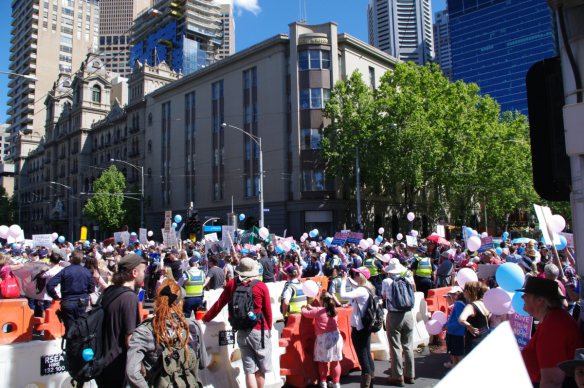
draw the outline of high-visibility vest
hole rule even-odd
[[[379,275],[379,273],[377,265],[375,263],[375,258],[367,258],[364,262],[364,266],[369,269],[370,273],[370,276],[375,276]]]
[[[258,271],[259,275],[258,277],[260,281],[263,281],[263,266],[258,261],[257,265],[258,263]]]
[[[432,274],[432,267],[430,258],[427,257],[423,257],[418,259],[418,264],[415,273],[416,276],[421,277],[430,278]]]
[[[205,280],[205,275],[203,271],[198,269],[192,270],[194,269],[189,269],[186,273],[188,278],[184,284],[185,289],[186,293],[186,297],[203,297],[203,288]]]
[[[343,304],[349,303],[349,299],[342,299],[340,295],[342,278],[338,277],[336,277],[332,280],[334,288],[334,293],[337,298],[338,301]],[[352,291],[352,287],[350,283],[351,282],[346,281],[345,291],[348,292]]]
[[[292,291],[292,295],[289,304],[289,308],[288,313],[301,313],[301,308],[307,304],[307,299],[303,291],[301,283],[296,283],[292,282],[289,286],[291,287]]]

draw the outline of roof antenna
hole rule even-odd
[[[299,18],[298,22],[301,23],[305,24],[307,21],[306,1],[307,0],[299,0]]]

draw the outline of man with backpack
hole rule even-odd
[[[204,323],[211,321],[222,309],[225,305],[229,304],[229,321],[233,329],[237,331],[237,342],[240,348],[243,367],[246,378],[246,387],[251,388],[263,388],[265,381],[265,373],[272,369],[271,356],[271,339],[272,315],[269,292],[267,286],[256,278],[259,276],[258,263],[249,257],[243,257],[235,270],[236,277],[228,282],[218,300],[210,309],[203,318]]]
[[[404,386],[404,383],[414,384],[415,376],[413,342],[414,319],[411,311],[414,306],[415,300],[414,294],[415,290],[415,283],[410,273],[395,257],[389,261],[385,271],[389,276],[382,282],[382,294],[388,311],[386,323],[388,339],[390,344],[391,374],[388,378],[388,384],[398,386]]]

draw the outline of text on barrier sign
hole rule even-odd
[[[229,330],[225,330],[223,331],[219,331],[219,346],[223,346],[236,344],[235,343],[235,331]]]
[[[49,375],[54,374],[66,372],[66,365],[65,352],[61,353],[46,355],[41,355],[40,372],[41,376]]]

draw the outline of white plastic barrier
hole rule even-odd
[[[61,349],[61,340],[57,339],[50,341],[35,341],[5,345],[0,345],[0,374],[2,381],[1,386],[5,387],[48,388],[67,388],[72,387],[71,379],[65,368],[65,360],[63,352]],[[85,383],[84,387],[94,388],[98,386],[93,381]]]
[[[382,329],[377,332],[371,334],[371,351],[373,355],[374,360],[390,361],[389,344],[386,330]],[[386,321],[387,313],[386,311],[384,321]]]
[[[429,342],[429,335],[425,326],[425,322],[428,320],[428,316],[427,305],[422,292],[415,292],[415,304],[412,313],[414,317],[414,349],[421,345],[428,346]]]
[[[268,288],[270,296],[270,300],[272,308],[272,312],[273,322],[281,321],[285,320],[280,308],[281,302],[281,295],[283,291],[286,282],[284,281],[265,283]]]
[[[226,305],[213,320],[207,324],[201,323],[204,338],[207,351],[211,360],[207,368],[200,371],[200,376],[204,387],[216,387],[235,388],[245,386],[245,375],[243,370],[240,350],[237,344],[236,337],[228,321],[228,309]],[[265,377],[265,387],[280,387],[285,383],[280,375],[280,356],[282,351],[279,347],[279,336],[277,330],[271,329],[271,344],[265,344],[272,347],[272,370]],[[207,304],[209,310],[218,299],[223,290],[219,289],[206,292],[204,298]]]

